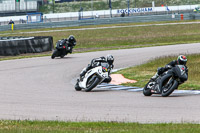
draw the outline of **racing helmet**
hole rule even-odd
[[[109,53],[106,57],[107,62],[111,65],[112,65],[114,61],[114,57],[110,54]]]
[[[177,61],[179,65],[186,65],[187,61],[187,57],[183,55],[182,55],[178,56],[178,57]]]
[[[68,38],[69,43],[71,43],[75,45],[76,45],[76,40],[74,36],[72,35],[71,34]]]

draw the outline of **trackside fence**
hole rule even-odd
[[[31,29],[49,28],[64,27],[73,27],[80,26],[95,25],[110,24],[129,23],[147,22],[166,21],[172,21],[191,20],[199,20],[200,18],[200,14],[191,13],[186,13],[182,15],[184,17],[181,17],[181,14],[175,14],[159,15],[155,15],[137,16],[122,17],[106,18],[89,19],[77,20],[70,21],[54,22],[47,22],[37,23],[19,24],[15,24],[14,26],[14,30]],[[0,31],[7,31],[11,30],[11,25],[4,25],[0,26]]]

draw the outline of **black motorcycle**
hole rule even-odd
[[[70,53],[70,49],[72,52],[71,47],[67,46],[66,41],[67,40],[61,39],[63,40],[59,40],[56,44],[56,48],[53,52],[52,56],[50,57],[53,59],[56,57],[61,57],[62,58],[69,53]]]
[[[160,94],[164,97],[166,97],[170,95],[174,90],[178,88],[178,86],[188,80],[188,76],[186,72],[186,68],[187,69],[184,65],[175,65],[177,66],[173,67],[172,68],[165,72],[161,75],[154,81],[151,79],[145,86],[143,90],[143,94],[146,96],[151,96],[153,94]]]

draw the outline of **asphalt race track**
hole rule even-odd
[[[75,121],[108,121],[131,122],[151,123],[164,122],[187,122],[200,123],[200,95],[184,94],[173,94],[170,96],[165,98],[158,96],[147,97],[143,96],[142,92],[134,92],[119,90],[115,90],[95,88],[92,92],[77,92],[74,88],[74,80],[79,74],[83,67],[87,66],[91,59],[95,57],[105,56],[109,53],[115,57],[115,61],[114,64],[116,69],[138,65],[144,63],[153,58],[163,56],[185,54],[200,53],[200,43],[196,44],[191,44],[177,45],[154,47],[131,49],[105,51],[74,54],[67,55],[64,59],[57,58],[53,60],[49,57],[42,57],[16,60],[0,61],[0,119],[25,120],[52,120]]]

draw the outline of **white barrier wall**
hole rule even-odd
[[[14,1],[16,0],[2,0],[2,3],[0,3],[0,12],[4,12],[19,11],[33,10],[37,10],[37,1],[27,1],[27,2],[26,4],[25,0],[20,0],[20,2],[18,3]],[[19,7],[16,6],[20,5],[19,6]],[[27,4],[27,9],[26,7]]]
[[[37,1],[27,1],[27,4],[25,0],[20,0],[20,10],[26,10],[26,4],[27,6],[27,10],[37,10]]]
[[[129,9],[129,13],[134,13],[132,14],[136,13],[149,12],[154,12],[169,11],[186,10],[192,10],[199,6],[197,5],[183,5],[179,6],[171,6],[165,7],[167,6],[163,7],[155,7],[139,8],[135,8]],[[44,18],[46,15],[46,18],[54,18],[71,17],[77,17],[79,16],[79,12],[70,12],[66,13],[60,13],[48,14],[44,14]],[[81,14],[84,16],[88,16],[103,15],[110,15],[110,10],[102,10],[98,11],[85,11]],[[128,13],[128,9],[114,9],[113,11],[112,9],[112,14],[121,14],[123,12]]]
[[[2,0],[2,3],[0,3],[0,12],[7,11],[15,11],[15,0]]]
[[[197,7],[199,6],[197,5],[181,5],[179,6],[170,6],[158,7],[154,7],[138,8],[131,8],[129,9],[129,13],[132,13],[130,14],[135,13],[150,12],[156,12],[167,11],[171,11],[186,10],[192,10],[196,8]],[[120,14],[124,12],[124,13],[128,13],[128,9],[119,9],[118,8],[117,13],[121,13]]]
[[[170,11],[185,10],[192,10],[199,6],[197,5],[183,5],[181,6],[177,6],[159,7],[153,7],[141,8],[137,8],[129,9],[129,13],[135,14],[134,13],[152,12]],[[73,17],[77,17],[79,16],[79,12],[68,12],[66,13],[61,13],[45,14],[44,13],[43,18],[48,18],[46,19],[53,18],[62,18]],[[110,15],[110,10],[101,10],[97,11],[85,11],[80,15],[85,16],[89,16],[104,15]],[[0,22],[7,21],[9,21],[11,19],[15,21],[15,20],[19,21],[21,19],[26,20],[26,16],[11,16],[7,17],[0,17]],[[123,12],[128,13],[128,10],[126,9],[114,9],[113,11],[112,9],[112,14],[121,14]],[[24,10],[24,7],[23,8]]]

